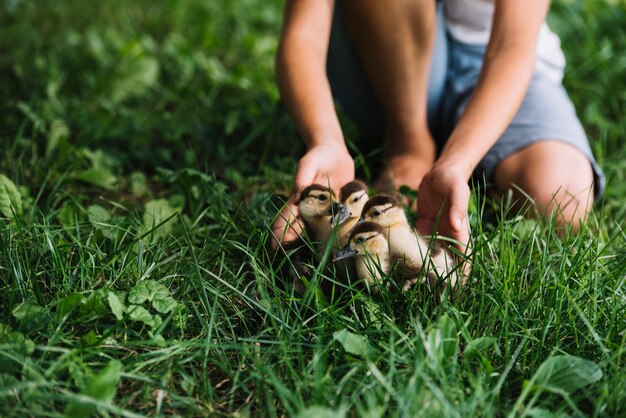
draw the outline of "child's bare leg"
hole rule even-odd
[[[528,146],[504,159],[499,165],[495,172],[496,186],[500,192],[504,192],[515,185],[534,200],[538,210],[546,214],[556,213],[557,228],[571,225],[574,231],[578,230],[581,221],[586,218],[593,202],[593,172],[587,157],[581,152],[572,146],[556,141],[542,141]],[[514,189],[516,197],[522,202],[526,200],[526,196]]]
[[[383,110],[386,123],[385,142],[385,157],[388,168],[382,175],[377,185],[386,189],[405,184],[417,189],[423,177],[430,169],[434,161],[436,149],[427,124],[427,107],[428,75],[434,43],[436,19],[435,1],[429,0],[395,0],[391,2],[376,0],[345,0],[343,12],[348,33],[361,58],[378,100]]]

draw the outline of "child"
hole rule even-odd
[[[335,190],[354,178],[354,163],[346,147],[334,107],[335,98],[365,134],[383,139],[387,168],[377,184],[379,188],[406,184],[419,190],[417,230],[431,234],[442,207],[443,211],[436,232],[457,240],[461,249],[469,240],[467,218],[470,177],[485,178],[498,194],[511,189],[518,198],[531,197],[541,212],[557,213],[557,227],[571,225],[575,231],[590,209],[593,199],[602,193],[605,178],[593,157],[585,134],[561,82],[565,62],[558,39],[545,22],[550,0],[446,0],[438,5],[434,0],[288,0],[277,60],[278,83],[284,101],[295,120],[308,151],[299,162],[294,183],[294,196],[272,227],[279,242],[295,239],[297,210],[294,204],[300,189],[312,183],[329,184]]]

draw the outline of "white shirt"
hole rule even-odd
[[[467,44],[484,45],[488,43],[491,32],[492,23],[495,6],[493,0],[444,0],[445,19],[447,29],[454,39]],[[535,71],[542,74],[552,81],[558,83],[562,81],[565,64],[565,58],[560,46],[560,40],[556,34],[551,31],[546,22],[541,25],[537,43]]]

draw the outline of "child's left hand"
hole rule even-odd
[[[470,192],[466,177],[453,166],[435,164],[432,169],[423,179],[419,189],[418,208],[416,227],[420,234],[430,234],[435,232],[439,235],[448,237],[456,241],[456,246],[460,251],[465,252],[469,241],[469,230],[467,214]]]

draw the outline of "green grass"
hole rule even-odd
[[[0,236],[0,417],[116,415],[315,416],[626,416],[626,208],[626,152],[624,148],[626,95],[626,4],[618,2],[561,0],[554,4],[549,21],[562,38],[569,64],[565,82],[609,180],[608,191],[578,235],[555,236],[550,225],[510,215],[506,202],[489,202],[477,194],[471,212],[474,247],[472,277],[460,300],[435,305],[415,295],[397,295],[383,290],[376,300],[348,287],[346,299],[322,297],[314,283],[304,297],[296,296],[280,277],[280,264],[268,250],[269,227],[280,203],[275,194],[288,192],[296,162],[303,149],[278,100],[272,68],[283,3],[276,0],[133,2],[110,0],[106,2],[0,0],[0,140],[4,146],[0,166]],[[320,279],[328,273],[319,265]],[[361,171],[368,176],[360,156]]]

